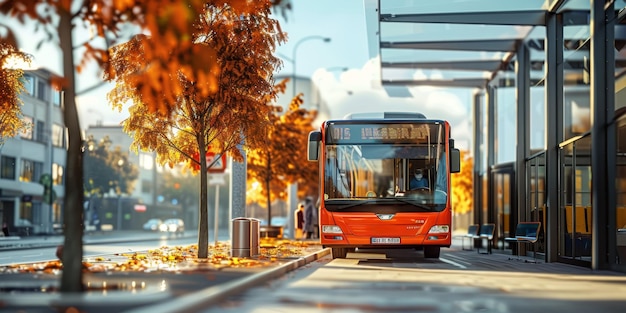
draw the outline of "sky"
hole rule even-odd
[[[289,41],[278,48],[278,55],[293,59],[294,48],[299,41],[310,36],[330,37],[330,43],[319,39],[309,39],[301,42],[297,49],[296,68],[298,76],[309,77],[319,89],[320,95],[328,106],[327,118],[341,118],[350,113],[365,113],[386,111],[419,112],[430,118],[449,120],[452,128],[452,135],[458,148],[471,151],[472,132],[470,103],[473,99],[472,89],[447,89],[421,86],[409,88],[410,97],[390,97],[380,84],[380,63],[377,55],[370,55],[368,47],[368,31],[366,25],[364,0],[315,0],[291,0],[293,9],[285,19],[277,15],[282,27],[288,34]],[[292,68],[289,60],[280,73],[291,76]],[[424,77],[415,76],[420,80]],[[420,75],[419,71],[414,75]]]
[[[293,60],[296,63],[297,77],[309,77],[318,87],[320,96],[327,105],[326,118],[341,118],[349,113],[359,113],[389,111],[418,111],[430,118],[450,120],[453,135],[459,148],[470,151],[472,129],[470,104],[473,97],[469,89],[441,89],[429,87],[409,87],[410,97],[389,97],[381,85],[378,74],[381,69],[376,55],[370,55],[368,47],[368,35],[366,26],[364,0],[288,0],[293,8],[286,12],[285,18],[280,11],[274,11],[274,17],[279,21],[283,31],[288,34],[288,41],[277,48],[276,54],[284,60],[282,68],[278,70],[277,75],[290,76],[293,72]],[[106,100],[106,93],[111,89],[111,85],[106,84],[78,96],[77,102],[82,128],[96,124],[99,120],[104,125],[118,125],[128,114],[125,108],[122,112],[114,111]],[[35,40],[24,40],[19,44],[23,51],[33,54],[35,58],[35,66],[45,67],[56,73],[61,73],[59,49],[47,43],[37,50]],[[78,83],[78,93],[100,83],[95,67],[82,74]],[[324,37],[331,38],[327,43],[320,38]]]

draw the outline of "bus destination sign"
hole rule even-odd
[[[437,125],[418,124],[420,125],[412,124],[345,124],[341,125],[337,124],[333,124],[328,126],[330,141],[337,143],[341,142],[346,143],[362,143],[386,141],[387,142],[412,142],[425,140],[429,137],[431,128],[428,126],[435,126]]]

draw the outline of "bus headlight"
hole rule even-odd
[[[428,233],[431,234],[444,233],[448,233],[449,231],[449,226],[447,225],[434,225],[436,226],[431,227]]]
[[[339,234],[343,233],[340,227],[335,225],[322,225],[322,233],[335,234]]]

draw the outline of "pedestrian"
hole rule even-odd
[[[294,215],[294,221],[296,232],[295,230],[294,238],[297,239],[302,239],[304,234],[303,230],[304,222],[304,203],[300,203]]]
[[[306,197],[304,207],[304,225],[303,223],[304,237],[306,239],[310,239],[313,237],[315,224],[318,224],[316,211],[313,201],[312,197],[308,196],[310,197]]]
[[[5,237],[9,237],[10,236],[7,223],[5,222],[3,222],[2,229],[2,231]]]
[[[100,231],[101,229],[100,221],[97,212],[94,212],[93,215],[93,222],[96,231]]]

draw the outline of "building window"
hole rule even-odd
[[[23,116],[24,121],[27,125],[20,132],[20,134],[21,138],[26,139],[32,140],[33,138],[33,118],[28,116]]]
[[[38,211],[37,209],[40,209],[40,204],[36,205],[32,202],[21,201],[19,209],[19,217],[16,222],[16,226],[21,227],[28,227],[32,226],[33,222],[33,212]],[[29,231],[26,230],[22,230],[24,235],[29,235]]]
[[[63,185],[64,171],[64,167],[59,164],[55,163],[53,163],[52,168],[52,173],[53,171],[52,177],[53,181],[53,185]]]
[[[21,164],[21,168],[20,181],[27,182],[38,182],[41,175],[42,175],[43,163],[25,159],[22,159]]]
[[[53,105],[57,107],[60,107],[62,102],[62,92],[57,90],[52,90],[52,97]]]
[[[38,120],[36,124],[35,131],[36,136],[35,140],[39,142],[45,142],[47,141],[45,135],[45,122],[41,121]]]
[[[49,99],[49,93],[50,89],[46,81],[40,79],[41,80],[38,80],[37,88],[38,86],[37,94],[37,98],[43,101],[47,102]]]
[[[144,153],[140,153],[139,156],[139,164],[140,168],[147,170],[152,170],[154,165],[154,159],[152,154]]]
[[[16,159],[13,157],[6,156],[2,156],[1,161],[1,165],[0,163],[1,169],[0,178],[5,179],[15,180],[16,174],[16,164],[15,166]]]
[[[57,124],[53,124],[52,127],[52,144],[55,146],[59,147],[63,147],[64,145],[64,139],[63,134],[64,136],[64,131],[63,126]]]
[[[142,193],[152,193],[152,181],[150,180],[144,179],[143,181],[142,179],[141,189]]]
[[[22,77],[24,77],[24,84],[25,90],[29,95],[34,96],[35,92],[34,87],[35,86],[34,81],[34,77],[31,76],[27,74],[26,74]]]

